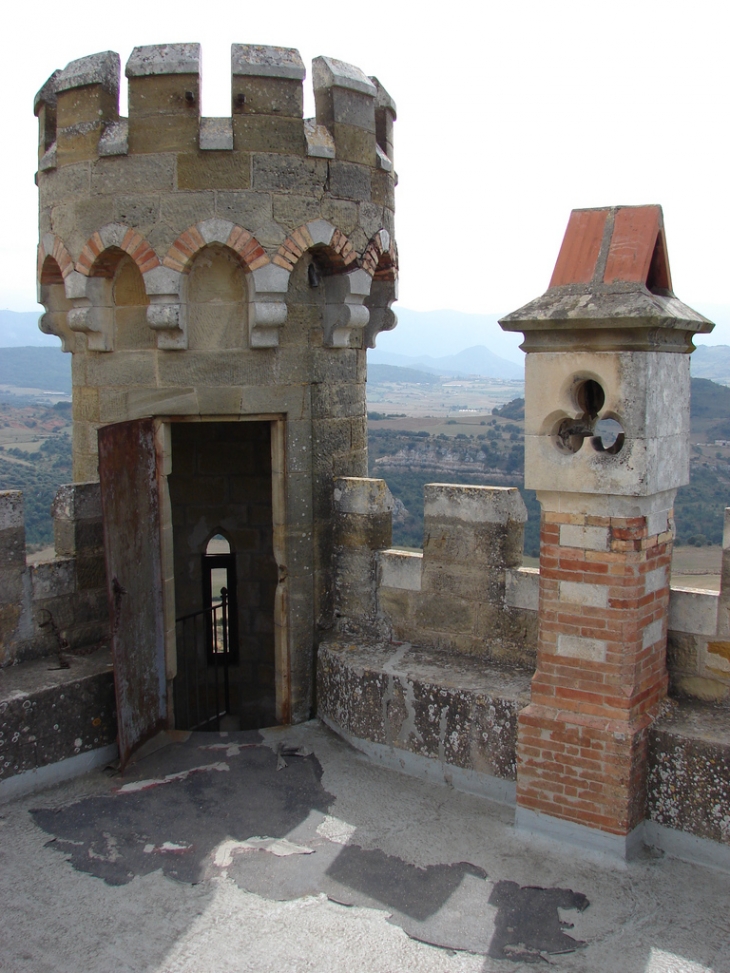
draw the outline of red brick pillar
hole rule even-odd
[[[668,688],[665,658],[674,496],[689,477],[689,357],[693,333],[710,331],[713,325],[673,296],[660,207],[648,206],[573,211],[547,293],[501,321],[503,329],[524,332],[526,357],[525,400],[525,486],[536,490],[542,508],[538,658],[530,703],[519,716],[516,826],[626,856],[640,839],[645,810],[647,731]]]
[[[532,702],[518,717],[518,807],[627,839],[644,818],[647,728],[667,688],[665,657],[672,535],[665,513],[662,532],[657,533],[650,516],[621,517],[543,511],[541,530],[539,639],[537,669],[532,685]],[[608,840],[604,845],[630,852],[626,842]],[[522,824],[530,826],[532,816],[522,813]],[[568,830],[555,828],[557,835]]]

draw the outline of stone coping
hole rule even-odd
[[[667,701],[663,714],[652,724],[652,732],[667,732],[678,738],[727,747],[730,752],[730,712],[727,708],[688,698],[671,699]]]
[[[445,688],[464,690],[498,696],[527,706],[530,698],[530,681],[533,674],[533,669],[512,667],[479,657],[461,656],[404,642],[357,644],[343,640],[323,643],[319,649],[338,655],[350,668],[364,670],[379,670],[387,674],[394,674],[439,684]]]
[[[83,679],[113,671],[111,652],[106,646],[86,656],[74,655],[67,653],[63,657],[70,663],[69,668],[59,668],[57,657],[49,656],[12,665],[0,669],[0,705],[60,687],[71,686]]]

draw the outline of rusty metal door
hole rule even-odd
[[[143,419],[104,427],[99,430],[99,465],[115,677],[119,749],[122,769],[126,764],[132,752],[165,725],[167,710],[159,492],[158,485],[154,419]]]

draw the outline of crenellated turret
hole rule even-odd
[[[202,558],[212,535],[228,536],[237,563],[239,599],[257,598],[242,611],[239,627],[252,626],[241,646],[240,694],[249,693],[253,672],[275,684],[276,719],[304,719],[312,712],[312,647],[332,622],[332,477],[367,475],[366,349],[396,323],[397,252],[394,240],[393,102],[380,84],[355,67],[323,56],[314,60],[315,119],[303,119],[304,66],[296,49],[234,44],[231,49],[232,115],[201,118],[200,46],[194,43],[135,47],[127,63],[128,117],[119,113],[120,60],[112,51],[80,59],[52,75],[36,97],[39,137],[40,244],[38,254],[39,298],[46,308],[40,324],[73,354],[74,479],[116,484],[123,473],[155,467],[159,490],[159,532],[146,522],[139,537],[162,537],[161,580],[149,580],[149,590],[162,591],[162,619],[146,625],[164,633],[166,678],[172,686],[178,661],[174,618],[198,607]],[[117,566],[114,527],[109,527],[110,576],[130,592],[157,555],[139,553]],[[130,435],[128,461],[99,447]],[[140,599],[129,595],[130,625]],[[150,429],[156,437],[153,458],[148,454]],[[139,490],[127,498],[137,512]],[[264,717],[272,720],[272,696]]]

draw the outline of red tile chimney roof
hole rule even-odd
[[[631,207],[607,207],[572,211],[548,290],[543,295],[499,320],[504,331],[522,331],[526,337],[521,347],[527,351],[548,351],[593,348],[604,350],[636,350],[686,353],[693,349],[692,334],[711,332],[713,323],[681,302],[673,293],[661,209],[658,205]]]
[[[590,283],[594,285],[624,283],[633,283],[646,286],[650,290],[671,291],[671,278],[664,235],[662,209],[657,205],[630,207],[612,207],[572,211],[549,288]]]

